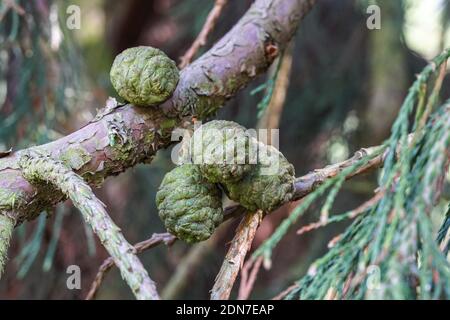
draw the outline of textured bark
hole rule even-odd
[[[236,233],[232,241],[220,270],[215,280],[214,285],[211,291],[211,300],[225,300],[229,299],[234,283],[242,267],[246,255],[249,251],[257,229],[261,222],[263,217],[263,212],[260,210],[254,213],[248,213],[243,219],[237,228]]]
[[[190,125],[193,117],[203,119],[214,114],[224,103],[257,76],[266,70],[292,37],[300,20],[313,6],[315,0],[257,0],[231,31],[227,34],[210,50],[181,72],[179,84],[171,99],[158,107],[142,109],[129,105],[120,106],[111,101],[107,105],[92,122],[74,133],[61,139],[45,145],[34,147],[37,151],[42,152],[62,161],[85,179],[91,185],[99,186],[106,177],[118,174],[138,163],[150,162],[157,151],[171,144],[170,133],[176,127],[184,127]],[[0,159],[0,210],[13,211],[17,223],[36,217],[41,211],[65,199],[64,195],[46,187],[35,188],[23,178],[17,161],[26,150],[17,152]]]
[[[91,189],[80,176],[75,173],[61,162],[54,160],[48,156],[34,153],[32,154],[24,154],[19,160],[19,166],[22,168],[24,177],[29,181],[37,185],[44,183],[49,183],[51,184],[71,199],[73,203],[80,211],[86,221],[93,229],[121,272],[123,278],[132,290],[137,299],[144,300],[159,300],[159,296],[156,290],[155,284],[149,277],[147,272],[138,258],[137,258],[135,249],[126,240],[121,232],[119,227],[114,223],[106,211],[104,205],[94,194]]]
[[[14,227],[14,220],[5,214],[0,214],[0,279],[1,279],[5,263],[6,263],[7,256],[7,252],[9,247],[10,240]]]
[[[140,253],[144,251],[152,248],[159,245],[159,244],[164,243],[168,246],[170,246],[176,241],[176,237],[171,234],[167,233],[154,233],[152,237],[144,241],[138,243],[134,245],[135,253]],[[94,299],[106,274],[115,264],[113,257],[108,257],[110,258],[105,259],[100,267],[98,272],[96,276],[86,297],[86,300],[90,300]]]

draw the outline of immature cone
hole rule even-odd
[[[219,120],[215,120],[204,124],[196,129],[191,139],[190,149],[193,163],[200,165],[200,171],[207,180],[214,183],[220,183],[240,181],[255,165],[249,164],[249,146],[255,143],[255,139],[246,133],[246,129],[235,122]]]
[[[221,198],[221,191],[217,185],[209,182],[203,178],[197,165],[189,164],[183,164],[166,174],[160,186],[156,196],[156,202],[158,209],[159,215],[168,230],[179,238],[189,243],[194,243],[208,239],[223,219],[223,214]]]
[[[177,85],[179,78],[179,71],[176,66],[175,62],[170,59],[165,53],[158,49],[150,47],[141,46],[130,48],[125,50],[116,57],[113,63],[110,73],[110,78],[113,86],[120,96],[131,103],[138,106],[146,106],[155,105],[163,102],[169,98],[173,93]]]
[[[295,175],[294,168],[278,150],[273,147],[258,143],[258,147],[265,151],[267,150],[271,152],[271,157],[261,156],[258,157],[258,164],[241,180],[237,182],[224,182],[225,190],[229,198],[239,203],[244,207],[251,211],[259,209],[269,212],[275,209],[292,198],[294,191],[294,183]]]

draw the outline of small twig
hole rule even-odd
[[[337,235],[330,240],[327,245],[327,248],[331,249],[332,248],[333,248],[342,237],[342,234],[339,234]]]
[[[4,212],[0,212],[0,279],[1,279],[4,268],[7,258],[7,253],[12,235],[13,229],[14,229],[15,221]]]
[[[223,263],[220,271],[217,277],[212,290],[211,299],[228,299],[239,269],[242,265],[242,261],[248,251],[237,252],[236,248],[250,248],[257,226],[261,223],[261,219],[251,215],[244,218],[246,223],[241,222],[233,240],[231,246]],[[374,152],[379,151],[379,146],[360,150],[351,158],[340,163],[328,166],[296,179],[295,184],[295,192],[292,201],[297,200],[312,192],[327,179],[334,177],[346,168],[352,165],[364,157]],[[347,179],[359,174],[369,171],[370,169],[377,168],[383,164],[383,153],[370,161],[363,167],[349,175]],[[229,256],[233,257],[237,256],[239,260],[240,264],[234,264],[229,262]],[[245,229],[245,224],[250,228],[256,229],[249,231]],[[253,232],[253,237],[247,237],[248,232]],[[243,243],[241,239],[246,239],[247,243]],[[231,214],[230,210],[228,213]]]
[[[429,100],[427,104],[431,106],[426,106],[426,109],[432,109],[436,103],[439,96],[444,79],[447,73],[447,60],[445,60],[442,64],[439,69],[439,72],[437,77],[432,91],[429,97]]]
[[[11,9],[21,16],[24,16],[26,12],[23,8],[13,0],[4,0],[4,6],[5,6],[3,10],[0,14],[0,21],[2,21],[10,9]]]
[[[353,157],[339,163],[327,166],[321,169],[317,169],[303,176],[296,179],[295,184],[295,192],[292,200],[299,200],[315,190],[325,181],[338,175],[344,169],[353,165],[366,156],[378,151],[381,146],[374,146],[376,147],[363,148],[356,152]],[[385,153],[377,156],[371,160],[365,165],[345,178],[348,179],[358,175],[363,174],[379,167],[383,164]]]
[[[153,234],[151,238],[134,245],[137,253],[141,253],[158,245],[164,243],[167,245],[172,245],[177,239],[175,236],[169,233],[162,233],[160,234]],[[113,260],[110,256],[102,263],[92,284],[90,290],[85,299],[90,300],[94,299],[108,271],[115,265]],[[226,208],[225,207],[223,223],[245,213],[246,209],[238,205],[234,205]],[[194,264],[199,258],[199,256],[204,252],[199,250],[202,248],[204,249],[212,244],[201,243],[198,245],[199,249],[192,252],[192,256],[186,258],[187,263],[189,266]],[[163,290],[163,297],[171,297],[174,291],[173,284],[169,282],[171,288],[168,287]],[[182,278],[186,276],[188,269],[182,269],[174,275],[178,278]]]
[[[177,298],[188,286],[192,281],[192,277],[198,269],[203,263],[205,258],[213,251],[217,244],[221,241],[228,230],[229,224],[224,225],[224,221],[235,217],[233,216],[226,216],[222,224],[207,241],[202,242],[195,245],[187,252],[177,264],[177,268],[174,271],[170,279],[162,291],[161,294],[162,299],[172,300]]]
[[[353,157],[345,161],[316,170],[304,176],[296,178],[295,189],[295,194],[292,201],[300,199],[312,192],[326,180],[335,176],[345,168],[351,165],[365,155],[380,147],[370,147],[372,148],[362,149],[355,153]],[[102,264],[93,283],[92,283],[90,291],[86,298],[87,299],[93,299],[101,284],[106,274],[114,265],[114,264],[111,258],[107,258]],[[224,209],[224,222],[239,216],[241,216],[247,212],[245,208],[237,204],[229,206]],[[155,234],[149,239],[135,245],[138,254],[157,245],[164,243],[164,241],[156,241]],[[349,178],[366,172],[379,167],[381,165],[384,158],[380,156],[370,162],[356,173],[348,177]],[[176,239],[176,237],[168,233],[160,234],[161,237],[167,237],[167,241],[172,241],[172,244]],[[151,244],[146,246],[139,246],[144,243]]]
[[[274,129],[279,127],[279,125],[290,82],[290,76],[292,68],[292,53],[294,46],[292,41],[286,48],[281,56],[277,57],[278,61],[273,64],[270,70],[271,75],[268,81],[273,83],[273,85],[266,89],[266,95],[269,100],[267,101],[268,105],[264,104],[265,98],[258,104],[258,115],[262,112],[258,125],[261,128]],[[268,138],[268,144],[271,144],[270,135]]]
[[[441,89],[443,81],[445,77],[447,69],[447,61],[444,61],[440,67],[438,75],[436,79],[432,90],[425,105],[426,84],[424,84],[425,87],[422,95],[420,96],[416,113],[416,120],[417,126],[414,133],[412,135],[411,142],[408,143],[413,147],[418,142],[420,138],[424,136],[426,132],[425,127],[429,117],[432,112],[439,97],[439,93]]]
[[[214,233],[212,237],[206,241],[198,243],[191,247],[178,263],[169,280],[161,293],[162,300],[170,300],[177,299],[178,295],[190,284],[192,283],[192,278],[197,270],[201,266],[204,259],[212,250],[217,241],[216,233]]]
[[[290,292],[297,288],[298,288],[298,284],[294,284],[288,287],[288,288],[284,290],[276,296],[271,299],[273,300],[280,300],[287,296]]]
[[[263,212],[259,210],[255,213],[249,213],[243,218],[236,231],[236,233],[232,241],[221,268],[215,280],[214,286],[211,291],[211,300],[228,300],[235,281],[244,262],[245,257],[249,251],[257,229],[262,219]]]
[[[257,228],[261,222],[262,218],[262,214],[255,214],[253,215],[248,215],[241,223],[237,230],[227,255],[233,256],[235,248],[248,248],[239,252],[238,251],[236,259],[239,260],[239,264],[230,264],[225,258],[213,288],[211,298],[228,299],[234,283],[248,251],[251,247]],[[278,73],[270,99],[264,115],[258,122],[258,128],[270,129],[274,129],[278,127],[280,118],[286,97],[286,93],[289,85],[289,76],[291,68],[292,58],[292,50],[293,46],[292,43],[279,59],[282,59],[280,67],[275,73]],[[258,261],[255,265],[255,269],[253,269],[249,279],[241,282],[242,287],[239,293],[239,299],[245,299],[249,295],[256,280],[257,273],[260,267],[261,262]],[[227,287],[224,291],[217,293],[214,292],[221,283],[227,283]],[[249,262],[248,268],[251,268],[253,262]]]
[[[351,285],[353,278],[353,272],[351,272],[348,277],[344,284],[342,291],[342,297],[345,297],[348,291],[351,287]]]
[[[412,144],[414,145],[418,138],[420,136],[424,134],[423,128],[424,128],[429,117],[439,97],[439,93],[441,89],[443,81],[445,77],[447,69],[447,61],[444,61],[440,67],[439,72],[433,87],[432,91],[429,96],[428,100],[420,116],[416,130],[414,135]]]
[[[207,40],[208,36],[214,28],[221,14],[224,7],[227,3],[227,0],[216,0],[214,6],[210,12],[203,27],[201,31],[191,46],[187,51],[180,59],[181,61],[178,68],[182,69],[187,66],[191,62],[195,55],[202,46],[206,45]]]
[[[324,299],[325,300],[337,300],[337,295],[338,293],[336,288],[334,287],[330,287],[326,293]]]
[[[66,196],[71,199],[74,205],[81,213],[83,217],[100,239],[102,244],[112,257],[119,269],[123,278],[131,289],[137,299],[146,300],[158,300],[159,296],[157,292],[155,283],[150,278],[146,270],[136,255],[133,247],[127,242],[120,229],[113,221],[106,211],[105,206],[95,195],[83,178],[74,172],[60,161],[53,159],[48,155],[35,152],[28,152],[21,155],[19,161],[19,165],[23,175],[29,182],[37,184],[50,183]]]
[[[370,208],[377,204],[381,200],[385,194],[385,191],[378,191],[374,196],[356,208],[350,211],[338,216],[347,218],[352,219],[368,210]],[[316,222],[307,225],[302,227],[297,231],[297,235],[301,235],[312,230],[318,229],[318,228],[326,226],[331,223],[338,220],[331,218],[332,219],[322,220],[322,219]]]
[[[252,290],[262,263],[263,261],[263,257],[259,257],[255,260],[247,260],[242,268],[241,273],[241,281],[238,296],[238,300],[247,300],[250,295]]]
[[[243,261],[251,245],[257,228],[261,220],[260,216],[248,214],[243,220],[239,226],[226,257],[236,257],[241,264],[233,264],[236,260],[226,258],[218,275],[211,296],[212,300],[220,296],[228,298]],[[292,201],[299,200],[315,190],[326,180],[334,177],[347,167],[350,166],[363,157],[377,150],[381,146],[374,146],[376,147],[364,148],[355,153],[354,156],[342,162],[318,169],[301,177],[296,178],[295,183],[295,192]],[[158,234],[153,235],[150,239],[135,245],[136,251],[140,253],[146,250],[162,243],[173,243],[177,238],[169,233],[165,233],[158,236]],[[107,258],[103,263],[100,268],[88,294],[86,299],[93,299],[101,284],[106,274],[114,265],[113,259]],[[380,155],[371,160],[369,163],[357,171],[348,176],[347,179],[380,167],[383,163],[384,159],[384,155]],[[240,216],[247,212],[246,209],[239,205],[233,205],[224,209],[224,222],[236,217]],[[245,297],[251,290],[256,279],[257,271],[258,267],[250,276],[251,282],[243,279],[244,287],[241,283],[240,298]],[[378,192],[375,196],[351,212],[350,217],[353,217],[362,212],[382,197],[383,192]],[[319,222],[304,227],[298,231],[300,234],[319,227],[324,224]],[[255,229],[250,233],[243,226],[247,224]],[[339,235],[330,242],[329,246],[333,246],[339,238]],[[222,290],[218,290],[219,283],[227,283]],[[275,299],[285,292],[281,292]],[[242,242],[244,238],[248,243]],[[166,242],[161,238],[166,237]],[[243,277],[245,272],[243,269]]]
[[[144,241],[138,243],[134,245],[136,253],[141,253],[145,251],[158,245],[163,243],[169,246],[173,244],[176,240],[175,236],[169,233],[154,233],[152,237]],[[113,257],[106,258],[101,265],[87,295],[85,299],[90,300],[94,299],[105,277],[107,272],[115,265]]]

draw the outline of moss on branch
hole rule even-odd
[[[23,154],[19,160],[19,164],[26,179],[37,186],[44,183],[49,183],[59,190],[65,195],[71,199],[74,204],[80,211],[87,222],[98,236],[103,245],[113,258],[115,263],[120,270],[122,276],[138,299],[159,299],[154,282],[149,277],[141,262],[136,256],[134,247],[129,244],[124,237],[119,228],[112,220],[107,213],[104,205],[94,194],[91,189],[82,178],[61,162],[53,159],[47,155],[35,152]]]
[[[13,219],[5,214],[0,213],[0,280],[2,275],[7,258],[7,253],[9,246],[10,241],[14,227],[15,223],[14,219]]]

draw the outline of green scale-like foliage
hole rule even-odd
[[[14,220],[11,218],[7,216],[0,213],[0,280],[3,270],[4,266],[6,262],[7,253],[10,241],[14,227]]]
[[[305,276],[298,280],[285,299],[443,299],[450,297],[450,267],[445,255],[450,238],[448,229],[449,223],[445,221],[438,234],[439,247],[436,242],[430,215],[438,200],[442,199],[443,183],[448,166],[448,155],[450,148],[450,99],[439,106],[439,77],[434,82],[432,89],[426,90],[431,81],[450,56],[448,48],[422,71],[410,89],[392,129],[391,137],[381,146],[372,150],[333,177],[327,180],[313,192],[306,196],[301,203],[280,225],[271,236],[253,253],[252,262],[261,256],[269,266],[273,251],[297,220],[318,199],[327,194],[321,213],[329,211],[346,178],[353,175],[372,161],[381,156],[384,164],[380,172],[378,193],[366,203],[363,212],[352,210],[346,213],[329,217],[322,226],[359,215],[343,234],[335,238],[328,253],[314,263]]]

